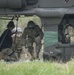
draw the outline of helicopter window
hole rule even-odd
[[[47,48],[45,47],[51,46],[57,44],[58,40],[58,36],[57,32],[51,31],[45,31],[44,34],[44,47]]]
[[[69,44],[74,45],[74,15],[72,14],[66,14],[63,18],[61,22],[58,27],[58,41],[64,44]]]

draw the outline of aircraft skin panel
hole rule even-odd
[[[6,14],[4,13],[9,14],[14,14],[27,15],[36,15],[44,17],[48,17],[51,16],[52,17],[57,16],[61,16],[67,12],[69,10],[65,8],[45,8],[47,9],[41,8],[36,8],[29,10],[24,10],[26,9],[22,10],[18,10],[6,9],[0,9],[0,14]]]
[[[69,7],[74,6],[74,0],[39,0],[39,6],[44,8],[48,7],[46,8],[51,7]]]
[[[34,7],[34,5],[26,5],[22,10],[22,5],[22,1],[26,1],[27,0],[16,0],[18,1],[12,0],[14,1],[11,0],[0,0],[0,14],[14,14],[29,15],[36,15],[42,17],[55,17],[60,16],[58,17],[64,16],[62,15],[69,13],[67,14],[74,13],[74,7],[72,7],[74,4],[74,0],[55,0],[57,1],[53,0],[36,0],[38,1],[37,5],[36,3]],[[7,6],[7,1],[8,1],[8,5]],[[20,10],[17,8],[21,8]],[[64,2],[67,1],[69,2]],[[26,2],[23,2],[24,3]],[[7,8],[8,7],[10,8]]]
[[[18,10],[6,9],[0,9],[0,15],[4,15],[5,13],[5,15],[9,14],[10,15],[15,15],[13,14],[17,15],[15,14],[24,15],[36,15],[40,17],[61,17],[66,14],[73,14],[74,12],[74,8],[36,8],[29,10],[24,10],[26,9],[22,10]]]
[[[41,18],[46,19],[44,21],[46,21],[47,25],[55,25],[56,24],[57,25],[61,20],[65,14],[74,14],[74,7],[69,7],[72,6],[74,4],[74,0],[68,0],[70,1],[66,3],[62,2],[66,0],[55,0],[57,1],[53,0],[45,0],[47,1],[43,0],[39,0],[37,4],[35,4],[35,8],[33,5],[29,5],[25,6],[28,8],[20,9],[21,10],[15,9],[11,9],[13,8],[13,7],[12,6],[10,10],[9,8],[1,8],[0,11],[0,15],[18,15],[16,14],[21,15],[25,15],[29,16],[36,15],[40,17]],[[15,6],[14,8],[20,7],[20,3],[21,4],[19,0],[17,1],[12,0],[14,1],[11,2],[13,2],[12,5],[15,2],[17,2],[15,4],[17,4],[19,5],[16,7]],[[67,8],[63,6],[69,6]],[[3,0],[5,5],[6,2]],[[46,17],[47,18],[49,19],[47,21]],[[9,2],[10,4],[10,0],[8,0]],[[52,21],[54,20],[54,24]],[[56,19],[61,18],[58,20]],[[50,19],[50,24],[49,22]],[[22,1],[24,0],[20,0]],[[27,7],[28,6],[30,7]],[[52,19],[53,17],[53,20]]]
[[[0,9],[3,8],[7,9],[5,8],[16,9],[23,9],[21,8],[25,7],[26,2],[24,1],[26,0],[0,0]]]

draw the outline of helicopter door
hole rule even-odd
[[[73,45],[74,43],[74,15],[72,14],[68,15],[70,14],[68,14],[64,16],[61,22],[58,27],[58,38],[59,42],[63,43],[64,44],[69,44]]]

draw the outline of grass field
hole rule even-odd
[[[20,62],[12,63],[0,62],[0,75],[74,75],[74,60],[71,61],[67,63],[63,63],[51,62],[39,62],[37,61],[33,62],[35,61],[31,62]]]

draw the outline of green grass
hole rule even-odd
[[[0,75],[74,75],[74,70],[73,72],[74,68],[74,60],[71,61],[67,63],[63,63],[51,62],[24,62],[14,63],[10,63],[0,62]]]

